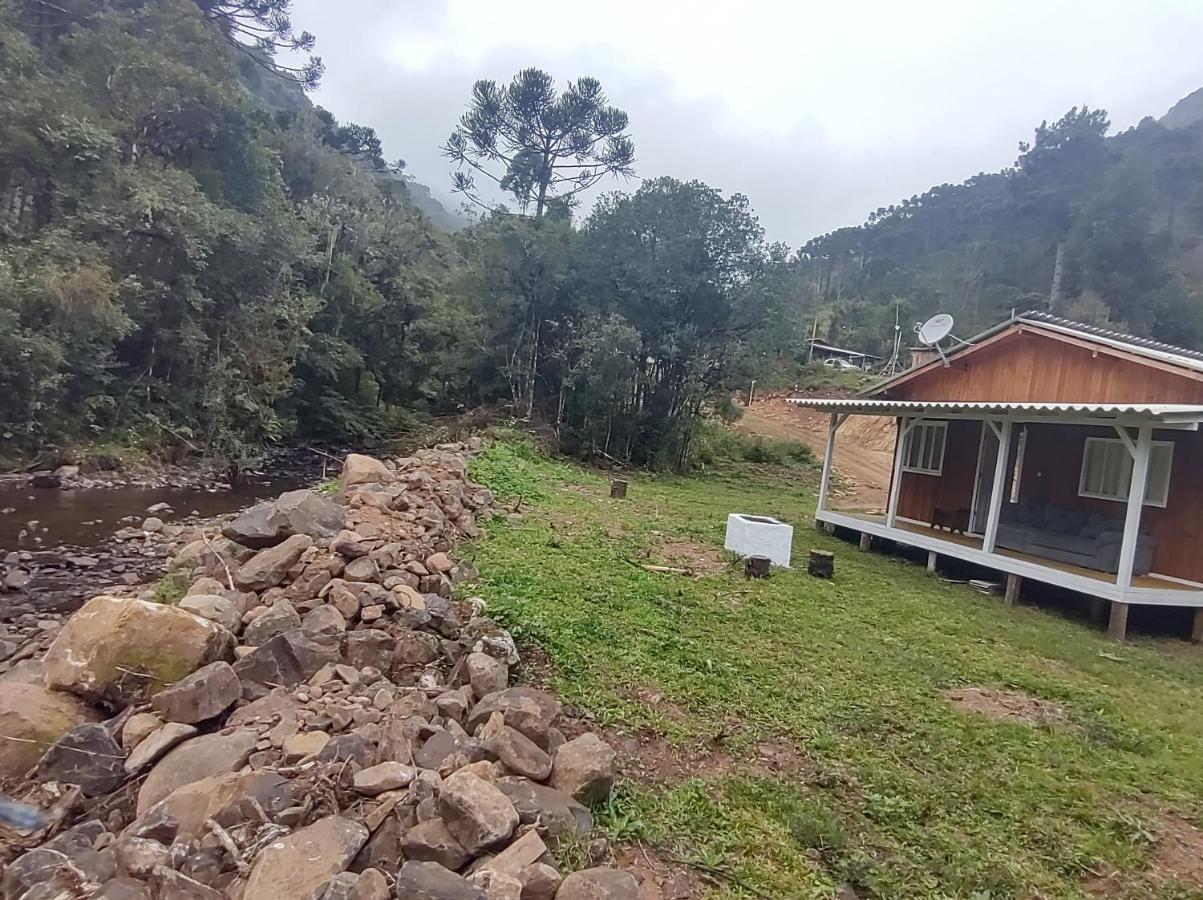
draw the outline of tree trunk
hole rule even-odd
[[[1064,264],[1065,242],[1061,239],[1057,244],[1054,268],[1049,298],[1049,312],[1059,312],[1062,301],[1062,283]]]

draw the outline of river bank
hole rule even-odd
[[[143,462],[100,469],[97,463],[0,477],[0,616],[28,611],[69,611],[98,590],[135,585],[157,578],[169,546],[184,531],[273,495],[319,482],[329,472],[331,454],[304,446],[270,450],[256,467],[244,469],[232,482],[217,464],[202,461],[193,466],[163,465]]]

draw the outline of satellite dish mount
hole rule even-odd
[[[922,323],[915,326],[915,331],[921,344],[925,346],[936,350],[946,368],[950,365],[941,342],[950,337],[955,341],[962,344],[967,343],[951,334],[954,323],[953,317],[945,313],[938,313]]]

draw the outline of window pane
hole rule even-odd
[[[1086,446],[1084,466],[1086,474],[1083,480],[1083,488],[1085,492],[1093,494],[1101,493],[1105,444],[1095,441],[1087,441]]]
[[[928,464],[928,468],[933,471],[937,471],[941,469],[945,431],[943,427],[937,426],[933,426],[931,433],[931,451]]]
[[[1164,505],[1168,499],[1168,493],[1172,461],[1173,445],[1169,443],[1157,443],[1152,446],[1149,465],[1149,470],[1145,497],[1146,501]]]

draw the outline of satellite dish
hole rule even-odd
[[[916,326],[915,330],[920,341],[924,345],[935,349],[946,367],[949,365],[947,358],[940,342],[951,335],[954,322],[952,315],[944,313],[938,313],[930,318],[925,322]],[[954,335],[953,340],[959,340]]]
[[[940,313],[933,316],[917,328],[917,333],[920,341],[927,346],[936,346],[951,333],[954,323],[953,317],[945,313]]]

